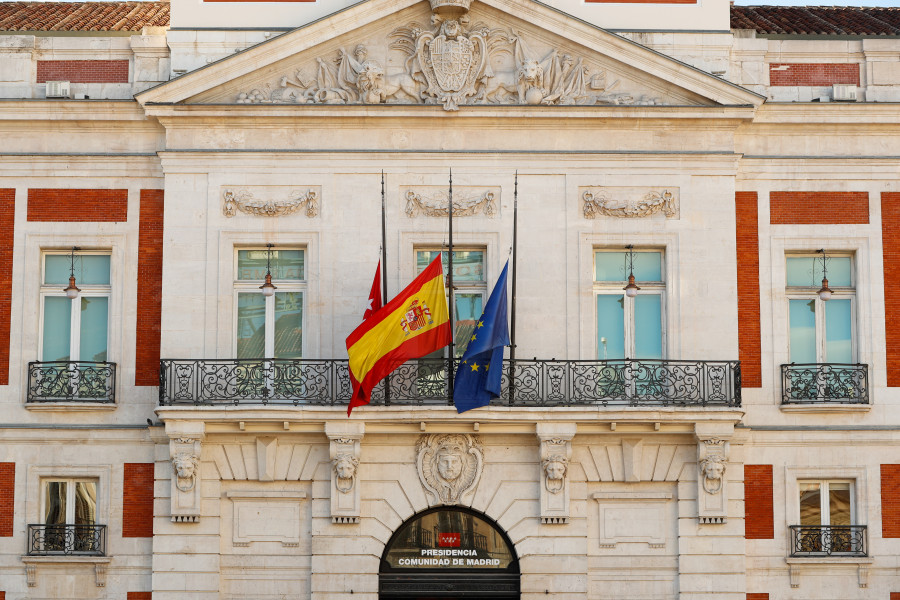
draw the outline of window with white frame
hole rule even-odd
[[[847,255],[793,254],[786,257],[786,292],[789,308],[789,348],[790,362],[799,364],[822,363],[854,364],[856,353],[854,334],[855,290],[852,256],[848,256]],[[833,292],[827,301],[820,298],[818,292],[822,285],[823,275],[823,258],[826,262],[828,286]]]
[[[41,295],[42,327],[40,355],[42,361],[61,361],[104,362],[108,360],[109,308],[111,289],[109,252],[54,252],[48,251],[43,254]],[[77,284],[81,291],[75,299],[68,299],[65,290],[73,269]]]
[[[237,249],[235,282],[236,308],[235,349],[237,359],[277,358],[290,359],[302,358],[303,352],[304,294],[306,290],[305,269],[305,253],[304,249],[262,248]],[[259,286],[266,280],[267,264],[271,272],[272,282],[277,288],[272,296],[264,296]]]
[[[792,544],[792,554],[823,554],[846,553],[858,554],[865,551],[865,532],[863,527],[857,525],[854,488],[854,480],[797,480],[800,524],[792,528],[794,537]]]
[[[454,352],[457,358],[463,355],[472,335],[476,322],[482,315],[486,292],[485,269],[485,249],[465,248],[453,251],[453,288],[452,301],[448,301],[455,322],[454,343]],[[441,251],[437,249],[416,249],[416,274],[421,273],[436,257]],[[445,251],[442,257],[445,281],[447,284],[449,253]],[[436,358],[443,356],[444,351],[442,350],[430,356]]]
[[[610,360],[627,358],[646,359],[662,359],[665,355],[665,338],[664,315],[665,301],[664,256],[660,250],[646,249],[633,250],[633,272],[639,289],[635,297],[627,297],[623,288],[630,274],[629,251],[600,249],[594,252],[594,291],[596,311],[598,360]]]
[[[97,526],[98,483],[96,479],[47,478],[42,480],[41,509],[42,524],[31,534],[32,541],[31,553],[100,553],[104,550],[103,546],[102,527]]]

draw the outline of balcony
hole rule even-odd
[[[524,407],[580,406],[673,407],[740,407],[740,361],[631,360],[579,361],[530,359],[504,362],[501,396],[492,405]],[[160,405],[348,405],[351,393],[347,359],[334,359],[162,359],[160,373]],[[422,359],[405,363],[389,377],[389,393],[385,394],[385,382],[381,382],[373,391],[372,405],[451,405],[447,383],[448,360],[444,359]]]
[[[55,524],[51,525],[37,524],[28,524],[28,541],[27,556],[71,555],[96,556],[106,556],[106,525]]]
[[[863,557],[867,556],[867,534],[865,525],[835,526],[814,526],[792,525],[790,529],[791,543],[791,557],[813,557],[832,556]]]
[[[814,363],[807,364],[790,363],[781,366],[782,374],[783,404],[869,404],[868,379],[868,366],[863,364]]]
[[[28,383],[26,403],[55,402],[115,403],[115,381],[116,363],[80,361],[36,361],[28,363]]]

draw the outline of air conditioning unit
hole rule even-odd
[[[833,84],[833,97],[834,101],[857,102],[857,86],[848,84]]]
[[[71,98],[71,87],[69,81],[46,81],[46,98]]]

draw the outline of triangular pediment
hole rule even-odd
[[[368,0],[137,95],[141,104],[228,105],[396,104],[405,105],[441,105],[448,110],[477,105],[545,105],[549,106],[646,105],[685,106],[759,105],[763,97],[626,39],[530,0],[474,0],[468,13],[460,19],[433,15],[428,0]]]

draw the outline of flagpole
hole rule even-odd
[[[449,313],[450,329],[451,333],[449,349],[448,388],[449,393],[448,404],[452,405],[453,401],[454,382],[455,334],[454,303],[453,270],[453,203],[452,180],[452,167],[449,174],[448,210],[449,226],[449,245],[448,267]]]
[[[517,198],[518,190],[517,172],[516,170],[514,188],[513,236],[512,285],[512,290],[511,312],[510,353],[509,376],[509,401],[510,405],[514,405],[515,401],[515,372],[516,350],[516,294],[517,272]]]
[[[382,277],[381,304],[384,307],[387,303],[387,274],[386,251],[386,223],[385,192],[384,172],[382,168],[381,177],[381,190],[382,252],[381,263],[382,265],[381,272]],[[390,389],[391,377],[389,373],[384,381],[385,389],[385,395],[384,397],[386,406],[390,405]]]

